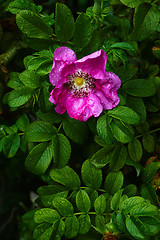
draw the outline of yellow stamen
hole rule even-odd
[[[84,78],[80,77],[75,77],[74,79],[76,84],[79,86],[82,86],[84,82]]]

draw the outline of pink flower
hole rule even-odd
[[[102,49],[78,60],[77,59],[74,51],[66,47],[60,47],[54,51],[53,58],[53,65],[51,71],[49,75],[51,84],[55,87],[50,94],[49,100],[56,105],[55,111],[62,114],[67,111],[70,117],[76,119],[80,121],[86,121],[90,116],[98,117],[101,113],[103,109],[111,109],[117,106],[120,100],[117,95],[117,90],[120,86],[121,82],[118,76],[111,72],[106,72],[105,70],[107,59],[106,53]]]

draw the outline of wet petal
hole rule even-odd
[[[106,72],[105,77],[105,82],[103,81],[97,80],[95,83],[96,88],[94,92],[97,97],[99,98],[102,105],[104,109],[111,109],[117,106],[120,100],[118,96],[117,95],[117,89],[120,87],[121,83],[121,82],[118,76],[111,72]]]
[[[70,96],[67,100],[66,107],[67,107],[67,111],[70,117],[76,119],[80,121],[87,121],[88,118],[92,116],[97,117],[100,115],[103,109],[102,105],[101,105],[100,101],[95,95],[91,94],[90,94],[86,97],[81,98],[75,97]]]
[[[106,53],[102,50],[100,50],[98,51],[93,53],[76,61],[75,64],[77,68],[77,70],[81,70],[81,71],[86,73],[91,74],[92,77],[96,79],[104,79],[105,77],[105,70],[107,59]]]
[[[50,101],[56,105],[56,108],[55,109],[57,113],[63,114],[66,110],[66,103],[67,99],[69,96],[70,95],[66,88],[62,87],[61,88],[55,87],[50,94],[50,96],[49,101]]]
[[[64,46],[62,47],[57,48],[54,52],[53,57],[54,60],[59,60],[57,61],[61,60],[67,63],[68,64],[70,64],[76,61],[77,59],[75,54],[73,50],[72,50],[67,47]]]
[[[77,59],[75,54],[74,51],[66,47],[60,47],[55,50],[53,56],[53,65],[51,69],[51,71],[49,75],[50,81],[53,86],[62,86],[67,80],[68,70],[70,69],[70,64],[74,63]],[[64,69],[65,67],[65,71]]]

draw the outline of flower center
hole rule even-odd
[[[84,73],[80,70],[77,70],[76,72],[71,75],[68,75],[68,80],[65,84],[65,87],[71,92],[73,97],[79,97],[79,98],[88,96],[88,95],[92,90],[95,86],[94,83],[95,79],[89,74],[88,73]]]
[[[81,87],[84,83],[85,82],[84,78],[80,77],[75,77],[74,80],[76,84],[77,85]]]

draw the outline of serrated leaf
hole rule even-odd
[[[20,146],[20,136],[16,134],[11,134],[7,136],[6,136],[3,141],[3,149],[4,155],[8,158],[12,158],[14,155],[15,157],[15,155],[18,150]]]
[[[158,210],[154,205],[150,204],[143,203],[139,205],[134,207],[130,212],[130,215],[133,216],[137,217],[138,215],[138,217],[141,216],[153,216],[158,214]]]
[[[114,136],[119,142],[123,143],[127,143],[133,140],[134,134],[133,129],[132,131],[130,127],[129,129],[129,126],[118,120],[114,119],[113,120],[110,125]]]
[[[74,19],[72,14],[70,10],[66,5],[59,3],[56,4],[55,22],[55,29],[56,35],[59,40],[63,42],[66,41],[70,40],[73,36],[74,32]]]
[[[99,169],[97,169],[91,164],[89,160],[86,160],[83,164],[81,169],[82,179],[86,186],[90,187],[92,189],[96,190],[101,186],[102,180],[102,171]]]
[[[25,137],[28,142],[39,142],[48,141],[52,139],[57,133],[57,129],[51,124],[47,122],[41,121],[36,121],[32,123],[31,123],[25,131]]]
[[[45,222],[39,225],[34,229],[33,236],[34,239],[45,240],[50,240],[50,238],[52,234],[54,226],[52,226],[50,225],[52,224]]]
[[[59,214],[56,210],[48,208],[44,208],[42,209],[41,209],[35,212],[34,219],[34,220],[36,223],[40,223],[44,222],[53,223],[58,220],[60,219],[60,215]]]
[[[135,13],[133,23],[134,21],[134,29],[133,34],[132,36],[134,40],[141,41],[151,36],[156,30],[158,26],[160,17],[159,14],[159,12],[156,6],[145,3],[144,3],[140,5],[139,5],[136,10]]]
[[[79,231],[79,222],[76,216],[71,216],[73,217],[67,217],[65,221],[65,231],[64,233],[65,237],[71,239],[69,238],[73,238],[76,237]]]
[[[127,6],[127,7],[134,8],[141,4],[142,2],[143,4],[143,0],[120,0],[123,4]]]
[[[24,86],[17,88],[10,92],[8,98],[8,105],[11,107],[19,107],[23,105],[33,96],[34,90],[32,88]]]
[[[30,152],[26,159],[25,164],[26,167],[28,171],[32,172],[33,174],[37,174],[39,175],[45,173],[45,172],[49,166],[51,162],[52,158],[52,153],[50,147],[48,143],[41,143],[37,145],[36,145]]]
[[[136,220],[133,216],[132,218],[127,217],[126,221],[126,225],[127,229],[132,236],[136,239],[141,240],[147,240],[150,238],[148,237],[147,236],[147,230],[140,220],[137,217]]]
[[[136,195],[137,191],[137,189],[136,185],[132,184],[130,184],[126,186],[123,192],[123,194],[128,196],[129,197],[134,197],[132,196]]]
[[[88,231],[89,233],[89,231],[91,227],[91,220],[89,215],[87,214],[83,214],[78,218],[79,224],[79,233],[82,234],[86,234]]]
[[[79,121],[68,117],[63,120],[63,128],[64,130],[66,135],[75,142],[83,144],[87,138],[88,134],[88,130],[87,125],[83,122],[79,122]]]
[[[122,195],[123,189],[122,189],[118,191],[117,191],[114,195],[111,201],[111,208],[113,211],[117,211],[119,207],[120,200]]]
[[[123,86],[122,86],[125,91],[129,94],[136,97],[149,97],[155,94],[156,92],[156,88],[154,82],[150,80],[144,79],[136,79],[134,80],[130,80],[124,83]]]
[[[123,202],[122,209],[122,211],[126,213],[126,214],[130,212],[130,210],[134,208],[134,207],[140,205],[138,204],[142,204],[146,202],[145,199],[141,198],[143,197],[136,196],[135,197],[131,197],[127,199]]]
[[[20,73],[16,72],[11,72],[10,77],[10,79],[7,85],[11,88],[16,89],[14,88],[18,88],[24,86],[22,82],[20,81],[19,77]]]
[[[144,147],[146,151],[150,153],[154,151],[155,146],[155,142],[154,137],[150,134],[145,134],[142,139],[143,147]]]
[[[96,212],[96,213],[101,214],[105,212],[106,206],[106,198],[102,195],[101,195],[97,198],[96,199],[94,203],[94,208]]]
[[[76,195],[76,203],[77,207],[79,210],[80,211],[84,213],[88,213],[91,207],[91,203],[88,195],[84,190],[79,190],[77,194]]]
[[[97,168],[101,168],[105,166],[106,164],[110,162],[111,158],[112,151],[114,148],[114,147],[112,144],[111,146],[107,146],[99,150],[92,156],[91,161],[93,165]]]
[[[106,120],[108,120],[106,115],[102,115],[104,116],[100,116],[98,119],[97,124],[97,132],[98,134],[106,144],[112,144],[114,141],[114,137],[109,126],[109,121]]]
[[[70,143],[66,137],[62,134],[57,134],[52,141],[51,149],[52,149],[53,154],[53,158],[55,167],[59,167],[60,168],[64,167],[67,163],[70,157],[71,151],[71,147]]]
[[[131,54],[135,55],[137,51],[136,50],[133,45],[130,44],[126,42],[118,42],[113,44],[112,44],[109,49],[112,49],[117,48],[125,50]]]
[[[25,34],[30,38],[45,39],[49,39],[53,33],[53,29],[46,24],[42,19],[40,16],[29,10],[21,10],[16,16],[16,22],[21,31]]]
[[[20,74],[19,77],[22,83],[26,86],[34,89],[37,88],[41,85],[41,80],[40,82],[39,76],[36,75],[34,71],[26,70]]]
[[[140,119],[140,123],[144,123],[146,120],[146,108],[142,99],[138,97],[134,97],[129,95],[127,97],[127,105],[131,108],[139,115]]]
[[[140,118],[137,113],[130,108],[128,107],[123,106],[119,106],[109,111],[108,112],[109,116],[113,117],[122,121],[129,124],[138,124],[140,120]]]
[[[141,174],[141,178],[143,183],[146,184],[150,182],[153,178],[160,167],[160,162],[153,162],[149,164],[144,168],[142,169]]]
[[[39,13],[42,9],[42,7],[41,6],[37,6],[29,1],[27,0],[16,0],[12,2],[11,2],[8,7],[9,7],[9,11],[13,14],[17,14],[19,11],[24,10],[30,10],[36,13]]]
[[[128,144],[128,151],[131,158],[134,162],[139,162],[141,159],[143,152],[141,142],[137,139],[135,138],[133,141]]]
[[[79,188],[80,186],[80,180],[78,176],[75,171],[68,166],[63,167],[65,168],[57,169],[53,169],[50,171],[50,175],[53,180],[62,184],[68,189],[71,190],[75,190]]]
[[[110,172],[107,176],[105,180],[105,185],[104,183],[105,189],[106,191],[112,195],[113,195],[119,190],[120,190],[123,185],[123,181],[124,179],[123,174],[120,170],[119,172]]]
[[[20,131],[24,132],[25,128],[28,127],[29,123],[29,120],[26,114],[24,113],[17,119],[16,124],[17,126]]]
[[[53,200],[52,205],[53,203],[53,205],[58,211],[61,215],[66,217],[68,216],[72,216],[74,212],[74,209],[72,204],[66,199],[62,197],[55,197]]]
[[[110,163],[110,167],[111,171],[119,171],[124,165],[127,159],[127,155],[128,156],[126,147],[124,146],[117,145],[113,151],[113,153],[111,157]]]
[[[149,183],[145,185],[142,185],[141,188],[141,196],[146,199],[150,200],[150,202],[158,207],[159,207],[158,197],[156,193],[156,191],[153,185]]]
[[[76,20],[75,29],[73,40],[76,47],[78,48],[82,48],[86,46],[90,41],[92,36],[92,25],[90,21],[90,19],[85,13],[81,13]]]

